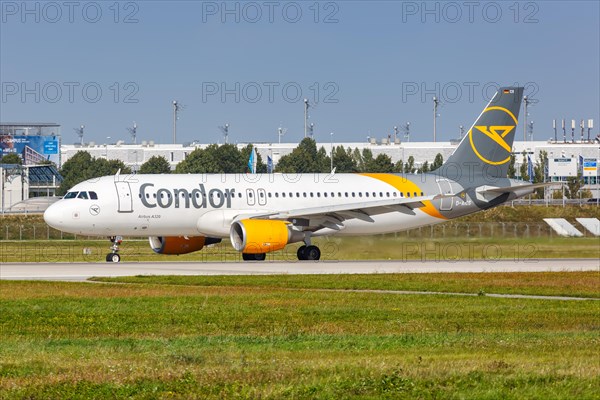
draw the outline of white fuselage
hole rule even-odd
[[[435,193],[425,193],[422,188],[409,181],[393,185],[388,182],[359,174],[291,174],[247,175],[243,174],[215,175],[119,175],[93,179],[77,185],[70,190],[66,197],[53,204],[46,212],[45,219],[52,226],[63,231],[79,234],[103,236],[196,236],[200,235],[222,238],[228,237],[232,221],[259,214],[274,214],[297,209],[316,209],[335,205],[368,203],[388,199],[434,195],[442,192],[434,186]],[[344,235],[374,234],[401,231],[446,220],[433,207],[428,207],[429,212],[418,209],[401,211],[397,209],[371,216],[372,222],[356,218],[345,220],[341,230],[326,228],[320,229],[315,235],[339,234]]]

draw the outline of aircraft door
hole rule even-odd
[[[130,213],[134,211],[132,205],[133,201],[132,197],[130,184],[128,182],[118,181],[115,184],[117,192],[118,202],[118,212],[123,213]]]
[[[437,182],[440,189],[440,193],[444,195],[452,193],[452,185],[448,180],[444,179],[437,180]],[[441,211],[448,211],[452,210],[453,202],[453,197],[445,197],[441,199],[440,208]]]
[[[247,203],[249,206],[254,206],[256,201],[255,198],[255,194],[253,189],[246,189],[246,193]]]
[[[257,190],[258,198],[258,204],[262,206],[265,206],[267,201],[267,197],[265,189],[259,189]]]

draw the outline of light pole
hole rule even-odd
[[[308,110],[310,105],[309,104],[308,99],[305,98],[304,101],[304,138],[308,137],[307,136],[308,130],[308,120],[307,122],[308,116]]]
[[[439,103],[439,99],[438,98],[434,96],[433,99],[434,106],[433,111],[433,141],[435,144],[436,140],[436,129],[437,111]]]
[[[107,138],[106,136],[107,141],[105,145],[105,159],[108,160],[108,144],[111,138],[109,135]]]
[[[334,133],[332,131],[330,134],[330,143],[331,147],[330,156],[330,171],[333,172],[333,137]]]
[[[530,103],[530,101],[528,97],[526,96],[525,95],[523,99],[524,103],[524,122],[523,129],[524,141],[527,141],[526,137],[527,127],[528,107],[528,106]]]

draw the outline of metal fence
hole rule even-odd
[[[492,238],[496,237],[509,238],[549,238],[558,236],[546,223],[542,222],[447,222],[441,224],[422,227],[395,233],[389,235],[399,238],[419,238],[423,239],[458,238]],[[43,223],[29,224],[18,224],[4,221],[0,228],[0,240],[97,240],[99,237],[76,235],[62,232],[54,229]],[[577,224],[575,226],[586,236],[592,235],[583,228]],[[145,237],[129,238],[127,239],[145,239]]]

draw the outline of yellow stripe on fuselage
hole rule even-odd
[[[407,192],[412,193],[416,192],[420,194],[423,191],[413,182],[404,177],[392,174],[380,173],[361,173],[360,175],[376,179],[386,183],[390,185],[399,191],[405,193]],[[423,201],[424,207],[418,209],[433,217],[441,219],[446,219],[430,201]]]

